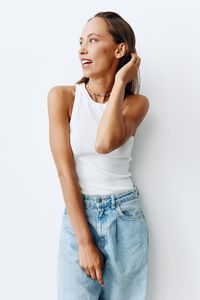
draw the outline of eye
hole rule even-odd
[[[91,41],[96,41],[98,40],[94,38],[90,38],[89,41],[91,43],[93,42]],[[79,41],[79,45],[81,46],[82,45],[82,41]]]
[[[92,40],[97,41],[95,38],[90,38],[89,40],[91,43]]]

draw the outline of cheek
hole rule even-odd
[[[93,52],[95,56],[106,57],[111,57],[112,53],[112,49],[111,49],[107,47],[101,47],[103,46],[99,47],[98,47],[91,50],[91,52]]]
[[[111,59],[113,55],[112,52],[113,54],[112,49],[107,48],[103,48],[105,49],[102,49],[102,51],[104,55],[105,56],[110,59]]]
[[[106,48],[102,48],[102,49],[98,51],[97,57],[99,62],[104,63],[108,65],[112,64],[113,60],[112,50],[111,52],[111,50]]]

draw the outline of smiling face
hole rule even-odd
[[[89,77],[98,78],[103,77],[106,75],[110,76],[114,76],[116,68],[118,63],[117,52],[118,45],[114,41],[112,35],[108,32],[107,23],[103,18],[99,17],[95,17],[88,22],[83,29],[80,40],[80,45],[79,56],[81,60],[84,59],[89,60],[92,62],[87,61],[83,61],[82,67],[84,76]]]

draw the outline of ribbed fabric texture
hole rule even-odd
[[[95,142],[98,125],[104,110],[108,102],[104,103],[98,103],[93,100],[88,93],[85,86],[85,82],[80,84],[76,84],[75,98],[70,123],[70,137],[71,147],[74,155],[76,171],[80,188],[82,193],[90,195],[98,194],[102,195],[107,194],[112,194],[125,191],[133,188],[134,184],[132,180],[132,174],[129,169],[132,158],[131,154],[134,138],[132,135],[123,145],[109,153],[103,154],[96,152],[95,147]]]

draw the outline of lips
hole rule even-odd
[[[92,60],[88,59],[86,59],[82,58],[81,60],[82,66],[84,66],[92,63]]]

